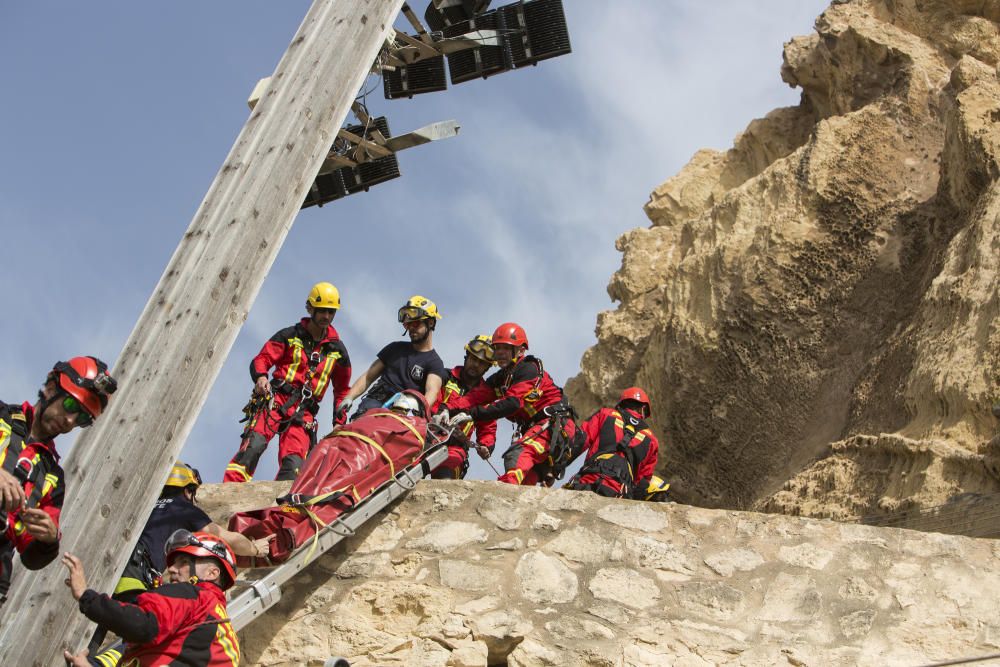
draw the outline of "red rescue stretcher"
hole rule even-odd
[[[242,567],[280,564],[322,530],[356,507],[380,487],[404,470],[422,462],[425,467],[431,467],[422,456],[426,448],[427,419],[419,415],[408,416],[383,408],[371,410],[350,423],[335,429],[314,447],[287,495],[277,499],[278,506],[238,513],[231,517],[228,528],[253,539],[275,536],[270,542],[267,564],[260,559],[241,558],[238,564]],[[426,415],[426,403],[422,395],[411,392],[420,399]],[[449,433],[431,430],[446,439]],[[442,441],[432,436],[432,446]]]

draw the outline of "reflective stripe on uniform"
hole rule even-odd
[[[43,497],[50,493],[55,487],[58,483],[58,476],[51,474],[46,474],[43,485],[42,490],[42,495]]]
[[[121,659],[122,655],[121,651],[113,648],[110,648],[94,657],[94,661],[95,659],[101,667],[116,667]]]
[[[114,590],[113,594],[118,595],[126,592],[138,590],[147,590],[146,585],[141,580],[130,577],[121,577],[118,582]]]
[[[247,481],[251,481],[252,477],[247,471],[243,465],[236,463],[230,463],[226,468],[226,472],[233,472],[243,477]]]
[[[525,438],[520,441],[521,443],[530,445],[536,452],[540,454],[545,452],[546,448],[545,445],[539,442],[533,438]]]
[[[326,387],[329,377],[333,370],[337,361],[343,356],[338,352],[333,352],[325,356],[327,357],[322,371],[313,391],[315,395],[321,395]]]
[[[289,339],[288,343],[292,348],[293,361],[289,366],[288,370],[284,379],[285,382],[293,382],[298,370],[303,354],[303,345],[301,339],[296,337]]]
[[[234,666],[239,665],[240,655],[240,650],[237,638],[230,622],[220,623],[217,627],[216,638],[227,657],[231,660]],[[227,610],[221,605],[217,605],[215,609],[215,614],[220,618],[227,618]]]

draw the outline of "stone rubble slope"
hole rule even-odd
[[[608,402],[625,386],[642,384],[655,402],[653,425],[666,444],[660,468],[681,501],[712,507],[749,508],[817,516],[855,516],[942,504],[957,493],[1000,493],[992,403],[1000,398],[1000,90],[1000,0],[838,0],[815,22],[815,33],[786,43],[781,77],[802,90],[801,103],[752,122],[727,152],[699,151],[682,171],[655,190],[645,208],[652,226],[629,231],[617,240],[623,263],[607,288],[618,307],[597,316],[597,344],[584,354],[581,373],[566,385],[571,399],[582,415]]]
[[[1000,652],[1000,624],[995,615],[1000,594],[1000,542],[770,515],[605,499],[590,493],[514,487],[491,482],[424,481],[408,497],[379,515],[345,545],[318,559],[287,588],[279,604],[241,633],[244,665],[258,667],[320,666],[331,655],[347,656],[355,667],[385,666],[464,667],[549,665],[628,666],[916,665]],[[202,505],[220,522],[233,511],[267,504],[282,485],[256,484],[204,486]]]

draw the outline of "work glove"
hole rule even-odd
[[[484,460],[488,460],[492,453],[492,448],[478,443],[476,443],[475,448],[480,457]]]
[[[471,415],[465,412],[459,412],[451,417],[448,423],[450,427],[456,427],[460,426],[465,423],[472,421]]]
[[[352,407],[355,405],[356,399],[345,398],[341,402],[336,411],[334,421],[334,426],[346,423],[347,416]]]
[[[449,422],[450,416],[449,412],[447,408],[443,408],[431,418],[431,422],[438,426],[447,427]]]

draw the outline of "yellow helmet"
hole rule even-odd
[[[442,318],[435,303],[422,296],[414,295],[407,302],[398,312],[398,322],[403,323],[411,321],[426,319],[430,319],[437,320]]]
[[[332,284],[328,282],[320,282],[313,286],[308,296],[307,305],[317,308],[336,309],[340,309],[340,297],[338,289]]]
[[[201,486],[202,480],[198,470],[185,463],[178,461],[174,465],[164,486],[184,488],[190,485]]]
[[[656,502],[664,502],[668,500],[667,494],[670,484],[666,482],[660,476],[652,475],[646,490],[645,500]]]
[[[472,355],[483,361],[491,364],[494,363],[494,349],[492,345],[492,338],[488,335],[478,335],[466,344],[464,348],[467,353]]]

